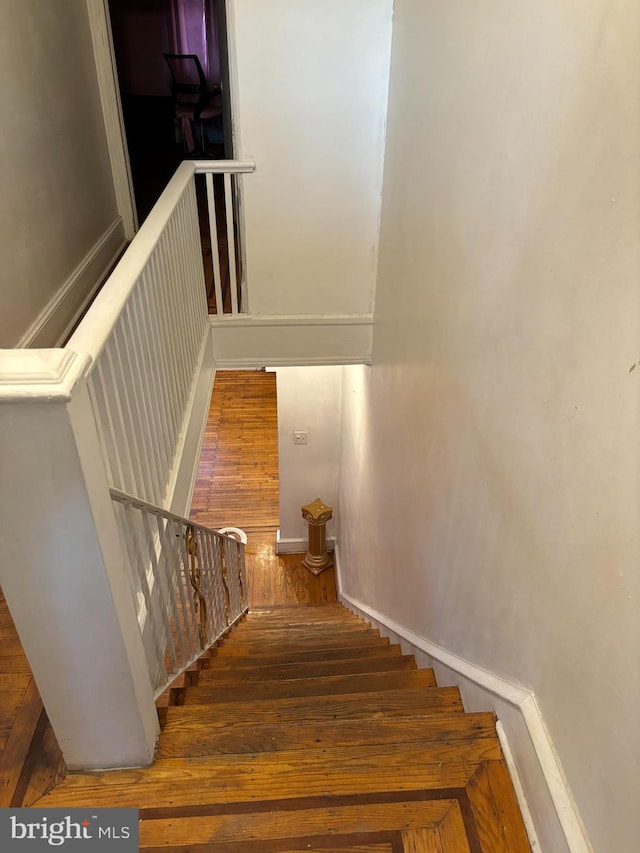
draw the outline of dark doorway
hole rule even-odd
[[[231,143],[225,0],[109,0],[110,15],[123,113],[138,219],[142,224],[182,159],[194,157],[232,158]],[[177,116],[175,89],[164,53],[196,53],[212,91],[219,92],[220,114],[197,124],[187,119],[193,134],[185,133],[185,121]]]

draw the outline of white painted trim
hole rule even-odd
[[[133,239],[138,227],[132,180],[121,104],[108,6],[108,0],[86,0],[99,88],[109,154],[118,210],[123,221],[125,234],[128,240]]]
[[[250,159],[224,160],[193,160],[196,174],[242,174],[255,172],[256,168],[255,159]]]
[[[50,403],[69,402],[78,384],[87,374],[92,363],[91,358],[85,354],[81,354],[65,349],[28,349],[24,350],[12,349],[1,349],[0,354],[0,403]]]
[[[211,315],[211,324],[215,327],[223,327],[231,325],[237,328],[250,327],[260,327],[264,328],[279,327],[342,326],[373,326],[373,316],[369,314],[363,315],[259,315],[242,314],[234,315],[229,314],[222,317],[215,315]]]
[[[65,281],[16,345],[16,349],[56,347],[63,343],[92,300],[109,271],[127,244],[123,232],[122,220],[118,217],[107,229]]]
[[[370,315],[241,315],[233,319],[210,318],[213,331],[216,363],[219,368],[230,369],[260,367],[268,365],[273,367],[360,364],[371,364],[373,322]]]
[[[380,629],[381,633],[402,642],[404,652],[415,654],[420,666],[433,664],[440,681],[439,668],[460,687],[467,710],[481,710],[477,703],[482,703],[484,710],[494,709],[502,722],[502,734],[519,781],[525,810],[531,817],[531,825],[535,827],[535,835],[530,838],[533,850],[551,853],[592,853],[592,849],[559,759],[533,692],[513,683],[454,654],[428,639],[416,634],[389,617],[344,592],[344,581],[340,559],[340,550],[337,544],[335,555],[337,591],[341,602],[351,610]]]
[[[532,850],[535,853],[541,849],[534,823],[524,791],[522,783],[502,722],[497,719],[496,726],[496,732],[501,746],[505,761],[508,767],[520,809]]]
[[[197,373],[198,377],[192,388],[185,419],[185,425],[176,454],[177,463],[172,480],[169,486],[166,505],[170,511],[183,516],[188,515],[195,486],[200,456],[208,415],[216,369],[213,356],[213,345],[211,333],[207,326],[208,333],[203,340]]]
[[[243,152],[240,131],[241,122],[240,117],[241,112],[240,95],[238,87],[238,73],[236,23],[236,13],[234,0],[225,0],[225,19],[227,50],[228,82],[228,98],[231,129],[231,147],[233,156],[239,159],[247,159],[247,154]],[[238,239],[242,274],[241,287],[241,306],[247,312],[250,308],[251,292],[247,285],[247,271],[248,267],[246,246],[247,246],[245,217],[244,192],[244,179],[238,178],[236,185],[236,206]]]
[[[281,538],[280,531],[278,528],[276,536],[276,543],[275,548],[276,554],[306,554],[308,547],[308,538]],[[334,551],[336,546],[336,537],[327,537],[326,543],[328,551]]]
[[[216,363],[219,370],[260,369],[268,365],[269,368],[286,367],[327,366],[336,366],[362,364],[371,366],[371,357],[344,357],[340,356],[332,357],[320,356],[316,357],[286,357],[278,358],[270,357],[265,365],[265,359],[248,357],[244,358],[218,358]]]
[[[232,124],[232,140],[233,154],[238,157],[243,156],[240,132],[240,97],[238,89],[236,20],[234,0],[226,0],[225,6],[226,12],[227,46],[228,56],[229,90]]]

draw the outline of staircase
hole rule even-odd
[[[159,709],[162,728],[155,765],[147,769],[70,775],[35,806],[132,806],[140,808],[140,850],[189,851],[193,853],[300,853],[314,849],[336,853],[491,853],[531,850],[495,730],[495,719],[492,713],[465,713],[456,687],[437,687],[432,670],[418,670],[414,660],[339,604],[282,606],[255,609],[184,676],[182,685],[171,689],[167,706]]]

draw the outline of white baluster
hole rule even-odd
[[[237,278],[236,271],[236,263],[235,244],[234,223],[233,196],[231,174],[225,172],[224,179],[224,184],[226,219],[227,235],[231,296],[232,314],[237,316],[238,312]]]
[[[213,267],[214,284],[215,290],[216,314],[220,315],[224,314],[221,280],[221,272],[219,251],[215,194],[213,175],[209,173],[206,177],[207,196],[209,220],[209,228]]]

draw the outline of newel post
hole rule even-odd
[[[0,540],[3,544],[0,582],[41,696],[69,769],[90,769],[144,765],[152,762],[158,723],[134,601],[121,548],[86,381],[91,358],[65,350],[0,350]]]
[[[333,565],[333,560],[326,547],[326,524],[333,516],[333,508],[325,504],[318,497],[315,501],[301,508],[302,516],[308,523],[308,551],[302,561],[302,565],[316,575]]]

